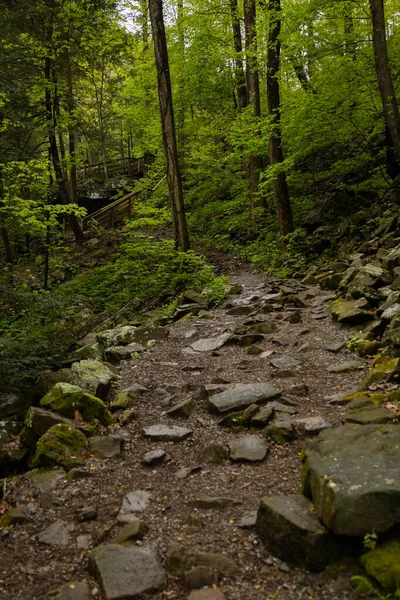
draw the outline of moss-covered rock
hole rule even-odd
[[[358,343],[356,344],[354,348],[357,354],[362,357],[367,357],[374,356],[378,353],[382,346],[382,343],[376,340],[360,339]]]
[[[360,562],[364,567],[369,575],[373,577],[377,580],[384,590],[395,592],[400,586],[400,540],[390,540],[361,556]]]
[[[128,391],[123,391],[118,394],[113,400],[109,406],[110,411],[122,410],[131,409],[134,405],[135,396]]]
[[[400,374],[400,358],[387,358],[378,354],[375,360],[372,368],[363,379],[361,383],[362,387],[366,388],[373,384],[390,381],[397,381]]]
[[[103,401],[96,397],[83,391],[80,387],[65,383],[59,383],[54,386],[52,390],[41,399],[40,403],[42,407],[51,409],[68,418],[74,418],[76,411],[79,411],[83,419],[89,422],[96,419],[106,426],[113,422],[113,417],[108,411]]]
[[[32,467],[51,467],[56,465],[60,465],[68,469],[82,465],[85,459],[88,455],[88,443],[86,437],[74,427],[63,424],[59,424],[53,426],[42,436],[38,442],[35,454],[31,462]]]
[[[120,326],[113,329],[109,329],[101,332],[96,335],[96,341],[104,347],[117,346],[124,346],[136,341],[135,336],[136,327],[129,326],[125,325],[126,326]]]
[[[89,344],[79,348],[73,352],[70,356],[71,359],[83,360],[88,359],[92,359],[98,361],[102,361],[102,349],[99,343],[95,343],[93,344]]]
[[[69,425],[73,425],[66,418],[42,408],[32,406],[28,411],[24,423],[24,427],[20,433],[20,439],[29,447],[34,448],[39,438],[45,434],[51,427],[57,424],[63,423]]]
[[[53,387],[57,383],[61,382],[65,382],[72,383],[72,372],[70,368],[64,368],[57,371],[46,370],[39,373],[37,380],[35,384],[35,395],[40,398],[49,392]]]
[[[111,382],[116,379],[116,375],[104,364],[96,360],[83,360],[73,364],[71,368],[72,374],[72,380],[71,382],[80,387],[86,392],[104,400],[106,399],[111,386]]]
[[[330,310],[333,319],[338,321],[339,323],[354,324],[362,323],[373,319],[374,315],[369,306],[369,304],[366,298],[361,298],[354,300],[346,301],[342,299],[335,300],[330,306]]]

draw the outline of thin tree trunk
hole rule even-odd
[[[49,287],[48,283],[49,281],[49,267],[50,245],[50,239],[51,233],[49,224],[47,224],[46,229],[45,251],[44,252],[44,266],[43,289],[48,291]],[[47,217],[48,220],[48,214]]]
[[[280,0],[269,0],[269,24],[268,39],[267,62],[267,92],[268,108],[269,114],[273,128],[270,136],[269,145],[270,161],[272,166],[283,162],[284,158],[282,147],[281,131],[280,108],[279,72],[280,68],[280,44],[279,37],[281,25],[280,12]],[[287,234],[293,232],[293,220],[288,188],[286,178],[285,172],[279,172],[274,182],[274,188],[281,239],[281,245],[284,250],[286,246],[285,238]]]
[[[5,252],[5,255],[6,263],[11,264],[13,263],[13,258],[10,241],[9,239],[8,232],[6,227],[2,226],[1,229],[2,238]]]
[[[344,51],[346,55],[350,56],[354,62],[357,59],[353,36],[354,30],[354,22],[353,17],[352,6],[349,2],[345,1],[343,7],[344,29],[345,40],[344,47]]]
[[[143,49],[144,51],[148,50],[149,33],[148,22],[148,7],[147,0],[140,0],[140,5],[141,15],[140,19],[141,25],[141,30],[143,45]]]
[[[172,217],[176,247],[185,251],[190,247],[185,214],[181,178],[176,139],[173,107],[171,85],[163,15],[162,0],[149,0],[149,10],[153,35],[155,58],[157,70],[159,99],[165,158],[166,158],[167,176],[172,208]]]
[[[238,13],[238,4],[237,0],[230,0],[230,6],[232,29],[235,54],[235,75],[237,96],[238,100],[237,104],[239,109],[244,109],[247,105],[247,94],[246,81],[242,56],[243,54],[242,38],[241,33],[240,21]]]
[[[76,154],[75,114],[74,113],[75,107],[73,91],[73,82],[70,55],[68,53],[67,60],[67,97],[68,125],[69,151],[70,173],[69,172],[70,194],[70,198],[72,203],[78,204],[78,190],[77,177]]]
[[[177,127],[178,149],[178,153],[181,171],[184,179],[185,167],[184,169],[185,150],[184,146],[185,144],[185,137],[184,133],[185,127],[185,102],[184,98],[185,86],[184,70],[185,60],[185,46],[184,25],[183,21],[184,13],[184,0],[177,0],[177,7],[178,11],[177,16],[177,23],[179,47],[180,58],[182,62],[181,66],[178,86],[180,99],[180,104],[177,113]]]
[[[56,121],[53,103],[51,93],[51,61],[50,57],[45,57],[45,77],[46,81],[45,104],[48,131],[49,145],[49,155],[53,166],[57,187],[57,193],[60,203],[65,205],[69,204],[69,199],[67,186],[62,172],[56,140]],[[84,235],[77,219],[76,215],[69,215],[68,217],[77,243],[82,243],[84,240]]]
[[[375,68],[382,102],[385,121],[388,128],[395,152],[397,162],[400,164],[400,116],[388,59],[385,28],[384,7],[383,0],[370,0],[370,4],[372,20],[373,40],[373,46],[375,58]]]
[[[256,6],[256,0],[244,0],[245,45],[246,53],[246,74],[248,98],[248,104],[253,107],[253,113],[256,118],[260,118],[261,114],[259,78],[257,56]],[[255,208],[257,204],[262,205],[257,199],[260,171],[262,167],[262,162],[259,156],[255,155],[250,157],[248,169],[249,173],[250,193],[250,204],[252,221],[255,222]]]

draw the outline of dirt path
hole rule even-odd
[[[106,460],[90,459],[91,477],[70,482],[58,470],[47,480],[20,476],[7,481],[8,500],[26,507],[29,518],[24,523],[0,532],[0,598],[16,600],[42,600],[66,582],[86,580],[90,584],[91,596],[67,596],[74,599],[101,598],[98,584],[88,575],[87,556],[96,545],[110,543],[121,529],[116,519],[125,495],[136,490],[149,491],[150,500],[139,516],[150,529],[140,545],[155,542],[161,562],[165,565],[168,547],[174,543],[205,553],[224,555],[235,561],[236,567],[221,577],[218,585],[228,600],[351,599],[355,597],[349,583],[349,572],[337,570],[314,574],[289,566],[273,556],[256,535],[253,527],[240,527],[242,514],[256,511],[261,497],[265,495],[296,494],[300,492],[300,452],[306,434],[284,445],[270,444],[267,459],[257,462],[234,462],[227,457],[219,464],[208,464],[202,450],[212,443],[227,449],[230,442],[249,433],[218,425],[218,416],[209,412],[204,385],[270,383],[281,391],[287,407],[296,418],[321,416],[335,426],[341,422],[344,408],[330,404],[325,397],[352,387],[359,380],[363,371],[336,373],[328,371],[331,366],[356,359],[345,347],[337,353],[326,350],[330,346],[344,342],[355,334],[348,329],[336,326],[326,314],[329,295],[316,288],[305,288],[295,281],[275,281],[245,272],[230,279],[242,287],[242,294],[229,297],[227,304],[195,319],[188,319],[170,326],[170,335],[137,358],[120,364],[118,392],[138,383],[148,388],[134,404],[135,417],[128,425],[112,427],[111,434],[122,437],[124,445],[121,457]],[[231,341],[216,351],[196,352],[189,346],[199,340],[241,330],[249,315],[229,315],[230,307],[260,315],[259,306],[271,301],[269,294],[280,293],[282,287],[299,293],[307,307],[301,308],[286,305],[261,316],[278,327],[255,345],[263,351],[274,351],[270,356],[249,354],[249,349]],[[179,442],[159,442],[143,436],[141,429],[159,423],[189,428],[193,434]],[[181,575],[169,574],[165,591],[139,595],[144,599],[186,599],[189,594]],[[223,497],[238,503],[224,508],[196,508],[192,502],[207,497]],[[169,416],[164,413],[177,402],[191,397],[192,409],[187,419]],[[167,454],[166,461],[149,467],[142,462],[145,453],[161,447]],[[54,545],[39,540],[41,532],[60,519]],[[275,368],[270,360],[287,356],[298,361],[297,367]],[[307,395],[299,396],[284,392],[299,383],[308,385]],[[177,478],[177,471],[186,467],[200,467],[185,478]],[[94,515],[83,517],[76,511],[87,506],[94,506]],[[65,533],[66,545],[56,546]],[[262,428],[254,433],[262,438]]]

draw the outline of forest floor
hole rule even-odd
[[[122,437],[124,443],[121,457],[104,460],[91,458],[89,464],[90,478],[68,482],[64,472],[56,470],[48,477],[19,475],[7,480],[7,502],[24,507],[28,518],[25,522],[0,532],[0,598],[11,600],[42,600],[49,598],[65,583],[85,580],[89,584],[92,598],[102,598],[99,585],[88,573],[88,555],[97,545],[110,543],[122,527],[116,520],[125,495],[136,490],[148,491],[151,499],[139,516],[150,528],[141,544],[154,543],[161,562],[165,565],[168,546],[176,542],[188,549],[230,557],[238,566],[220,578],[218,586],[228,600],[295,600],[299,599],[350,600],[356,597],[348,579],[357,566],[348,564],[316,574],[289,565],[275,557],[256,535],[253,526],[243,527],[242,514],[255,512],[264,495],[291,495],[300,493],[300,452],[305,440],[304,436],[283,445],[270,444],[267,458],[259,462],[234,462],[227,458],[219,464],[207,464],[201,451],[212,442],[227,448],[231,441],[249,433],[218,425],[218,416],[209,412],[203,386],[213,383],[269,383],[278,388],[298,417],[320,416],[336,426],[342,422],[344,407],[328,403],[327,396],[353,388],[369,365],[362,360],[358,371],[337,373],[328,370],[336,365],[353,360],[354,356],[345,346],[335,354],[327,348],[344,343],[355,333],[332,322],[327,310],[331,295],[315,287],[307,287],[306,307],[298,310],[302,322],[289,323],[290,309],[277,310],[268,314],[268,321],[276,322],[277,330],[257,344],[263,351],[272,350],[270,357],[248,354],[248,348],[230,343],[212,352],[196,352],[189,346],[200,339],[214,337],[234,330],[249,317],[227,315],[231,306],[251,307],[255,313],[261,297],[283,286],[305,288],[293,280],[272,280],[261,274],[254,274],[233,262],[223,265],[232,282],[242,286],[242,293],[228,298],[227,304],[208,311],[207,317],[187,319],[169,326],[169,336],[141,354],[140,358],[120,363],[117,393],[137,383],[148,389],[135,404],[135,419],[125,426],[112,426],[108,433]],[[180,442],[157,442],[143,436],[142,428],[161,423],[188,427],[193,434]],[[142,598],[185,600],[190,593],[180,576],[170,574],[164,591],[142,594]],[[177,402],[190,396],[195,406],[187,419],[172,418],[164,412]],[[205,497],[232,498],[237,504],[221,508],[195,508],[192,502]],[[161,447],[168,455],[162,464],[147,466],[142,463],[145,453]],[[298,366],[278,371],[269,361],[284,356],[298,360]],[[303,397],[285,395],[284,391],[297,384],[307,384],[309,392]],[[54,523],[58,523],[51,543],[40,534]],[[182,480],[176,476],[178,470],[188,467],[199,467]],[[93,507],[87,521],[82,519],[80,508]]]

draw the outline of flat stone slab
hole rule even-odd
[[[356,536],[361,537],[374,530],[378,533],[386,531],[400,521],[400,427],[396,425],[368,425],[346,424],[340,427],[323,430],[316,439],[307,441],[304,447],[303,485],[304,493],[313,500],[317,514],[324,524],[337,535]]]
[[[212,409],[221,414],[227,412],[244,409],[252,404],[263,404],[278,398],[282,395],[278,389],[266,383],[256,383],[254,384],[241,384],[220,393],[215,394],[208,399],[209,404]]]
[[[278,357],[271,359],[270,358],[270,362],[275,368],[284,369],[291,368],[297,366],[299,363],[299,361],[288,356],[280,356],[282,357]]]
[[[357,361],[348,361],[348,362],[337,364],[331,366],[326,369],[330,372],[337,373],[343,373],[350,372],[361,369],[363,368],[363,364],[361,362]]]
[[[102,459],[106,459],[119,457],[121,454],[122,443],[122,439],[118,437],[114,436],[97,436],[90,439],[89,442],[89,447],[91,452],[95,458]]]
[[[333,534],[329,532],[321,523],[313,510],[312,504],[303,496],[275,496],[262,498],[258,511],[256,525],[256,531],[260,538],[271,548],[272,552],[282,559],[313,571],[320,571],[330,563],[338,559],[339,555],[339,544]]]
[[[69,545],[70,541],[71,535],[75,528],[74,524],[61,520],[57,520],[50,526],[41,532],[38,537],[39,542],[52,546],[57,547],[64,547]]]
[[[161,424],[151,426],[147,427],[142,430],[143,435],[157,441],[181,441],[187,438],[192,435],[193,431],[187,428],[176,426],[169,426]]]
[[[315,435],[325,429],[333,427],[331,423],[320,416],[314,416],[312,417],[298,418],[293,420],[294,426],[301,432],[307,435]]]
[[[180,479],[184,479],[191,475],[193,473],[199,472],[200,471],[202,467],[200,465],[196,465],[194,466],[181,468],[177,471],[175,473],[176,478]]]
[[[189,595],[187,600],[226,600],[226,596],[220,589],[208,588],[209,589],[204,589],[192,591]]]
[[[152,466],[159,464],[160,464],[165,461],[166,457],[167,456],[165,451],[161,448],[157,448],[146,453],[143,458],[142,462],[147,465]]]
[[[89,585],[86,581],[81,582],[71,582],[62,586],[54,600],[92,600],[91,591]]]
[[[234,506],[241,504],[241,502],[229,497],[222,497],[206,497],[194,499],[189,501],[188,504],[196,508],[203,509],[221,509]]]
[[[89,569],[100,585],[104,600],[126,600],[139,597],[145,592],[162,590],[166,584],[165,572],[158,560],[155,552],[151,547],[123,546],[111,544],[110,545],[100,546],[91,552],[89,559]]]
[[[137,521],[137,516],[135,513],[139,512],[143,512],[147,507],[151,499],[151,493],[145,490],[137,490],[129,493],[124,497],[121,509],[116,519],[121,523],[129,523]]]
[[[230,442],[229,446],[230,458],[234,461],[250,461],[248,462],[262,461],[266,457],[268,449],[265,441],[256,435],[246,435]]]
[[[231,332],[220,335],[219,337],[207,338],[203,338],[192,344],[190,346],[194,351],[199,352],[210,352],[218,349],[225,345],[229,341],[232,336]]]

